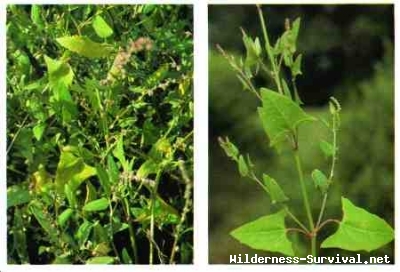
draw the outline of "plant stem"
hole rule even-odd
[[[316,224],[316,228],[319,228],[324,212],[326,205],[328,195],[326,192],[323,197],[323,199],[320,212],[319,215],[318,220]]]
[[[275,62],[275,60],[271,47],[269,40],[267,31],[264,19],[263,13],[261,9],[260,5],[257,5],[259,16],[261,23],[263,34],[265,41],[265,45],[268,56],[270,60],[273,71],[275,82],[277,86],[278,90],[280,94],[284,94],[283,93],[279,76],[279,71]]]
[[[326,220],[319,225],[315,230],[315,232],[317,232],[323,227],[327,224],[330,223],[335,223],[339,224],[341,223],[340,220],[334,219],[328,219]]]
[[[335,166],[337,158],[337,134],[338,120],[338,116],[334,114],[332,122],[332,126],[333,140],[332,139],[334,153],[333,153],[332,157],[330,174],[328,180],[329,184],[333,181]],[[327,191],[324,195],[318,220],[316,226],[318,229],[320,225],[323,217],[323,216],[326,206],[327,199],[328,195]]]
[[[109,202],[110,220],[109,219],[110,229],[110,238],[111,242],[110,242],[115,255],[119,262],[120,262],[119,254],[114,242],[114,233],[113,224],[112,220],[114,215],[113,210],[112,203],[110,200]]]
[[[155,215],[155,204],[157,192],[158,185],[161,175],[161,170],[159,170],[156,175],[155,184],[151,191],[151,210],[150,227],[149,252],[149,264],[153,264],[154,243],[155,243],[154,236],[155,218],[154,213]]]
[[[30,115],[26,115],[22,123],[19,127],[13,138],[10,143],[6,151],[6,154],[8,154],[12,147],[22,128],[24,128],[25,123],[27,120],[29,116]]]
[[[290,211],[289,209],[285,204],[284,208],[286,212],[293,220],[294,221],[305,231],[308,233],[311,232],[307,229],[308,228],[303,225],[305,224],[302,224],[300,220],[291,212]]]
[[[189,178],[183,164],[183,162],[181,162],[179,166],[181,171],[182,177],[185,183],[185,191],[184,196],[185,202],[184,207],[182,211],[180,220],[178,224],[175,229],[174,236],[174,241],[169,261],[169,265],[174,263],[175,255],[178,250],[177,249],[178,241],[180,237],[182,230],[183,225],[186,220],[187,213],[190,211],[191,201],[192,182]]]
[[[304,181],[303,171],[302,169],[301,162],[298,149],[294,149],[294,155],[296,163],[297,172],[298,172],[301,189],[303,198],[304,207],[308,218],[310,230],[314,230],[314,223],[308,198],[307,190]],[[311,254],[316,257],[316,237],[314,234],[311,239]]]
[[[128,227],[131,245],[134,255],[134,263],[137,264],[138,264],[138,252],[136,244],[135,234],[132,226],[132,222],[129,209],[129,204],[127,198],[124,198],[123,203],[124,212],[126,217],[126,221],[128,222]]]

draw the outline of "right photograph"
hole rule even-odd
[[[369,5],[209,5],[209,263],[217,264],[394,264],[394,58],[394,4]]]

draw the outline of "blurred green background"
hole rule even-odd
[[[342,124],[339,133],[339,155],[335,183],[331,188],[325,218],[342,218],[340,199],[342,195],[352,200],[354,204],[382,217],[394,227],[394,76],[393,72],[394,12],[393,5],[268,5],[263,8],[270,39],[273,43],[284,30],[285,17],[293,20],[298,17],[302,19],[298,41],[298,52],[303,54],[302,75],[298,80],[299,92],[307,111],[316,117],[329,118],[327,102],[333,94],[342,104]],[[209,147],[209,263],[229,263],[229,254],[257,253],[261,256],[280,256],[266,252],[251,250],[230,237],[229,232],[243,224],[276,210],[264,192],[254,182],[240,177],[235,163],[225,156],[217,141],[218,136],[229,136],[232,142],[236,144],[243,154],[249,153],[257,167],[258,174],[267,173],[278,181],[291,199],[289,203],[296,215],[305,221],[305,216],[293,157],[290,152],[279,155],[271,149],[256,112],[258,101],[250,92],[243,91],[239,82],[227,62],[214,48],[218,43],[228,52],[237,57],[246,56],[239,27],[243,27],[251,37],[262,37],[256,7],[252,5],[209,5]],[[311,171],[316,168],[327,171],[330,165],[318,148],[319,139],[328,140],[329,133],[318,121],[300,127],[300,150],[315,218],[321,205],[321,194],[312,188]],[[387,255],[394,263],[394,241],[384,247],[371,253],[361,252],[362,257]],[[300,235],[290,233],[290,239],[299,241],[294,250],[303,254],[308,253],[309,245]],[[354,252],[332,249],[320,250],[320,256],[331,256],[339,253],[343,256],[355,256]],[[332,224],[327,226],[320,232],[319,243],[338,228]],[[257,86],[274,87],[273,83],[263,76],[254,79]]]

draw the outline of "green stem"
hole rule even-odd
[[[307,216],[309,222],[309,226],[310,230],[314,231],[314,223],[311,211],[310,204],[308,198],[307,190],[305,185],[302,167],[298,149],[294,150],[294,155],[296,163],[297,172],[298,172],[301,189],[303,198],[304,206]],[[313,235],[311,239],[311,254],[316,257],[316,235]]]
[[[318,219],[316,226],[318,228],[319,228],[321,221],[323,217],[324,211],[326,206],[327,198],[328,194],[326,192],[323,197],[323,199],[322,203],[321,208]]]
[[[293,219],[293,221],[297,223],[304,231],[308,233],[310,232],[301,222],[289,209],[287,206],[288,205],[283,205],[283,207],[288,215]],[[251,178],[255,181],[266,191],[268,191],[265,186],[257,177],[254,173],[253,171],[250,175]]]
[[[330,184],[333,180],[335,168],[335,166],[337,158],[337,129],[338,123],[337,119],[338,117],[334,115],[333,118],[332,128],[333,136],[333,146],[334,154],[332,155],[331,168],[330,174],[328,180]],[[324,196],[318,220],[316,225],[318,229],[321,223],[326,206],[327,199],[328,195],[329,194],[325,193]]]
[[[149,264],[153,264],[154,254],[154,245],[155,241],[154,239],[155,219],[155,204],[157,192],[158,185],[161,175],[162,171],[160,170],[159,169],[156,176],[154,188],[152,188],[151,193],[151,211],[150,226],[149,249],[150,247],[149,258]]]
[[[128,221],[129,229],[128,227],[130,239],[131,245],[134,255],[134,263],[137,264],[138,264],[138,252],[136,243],[135,234],[132,225],[132,221],[130,216],[129,205],[127,198],[125,198],[123,202],[124,206],[124,211],[126,218],[127,223]]]
[[[112,222],[114,214],[113,210],[112,203],[110,200],[109,202],[110,220],[109,219],[110,229],[110,235],[111,245],[115,255],[119,262],[120,262],[119,254],[114,242],[114,235],[113,222]]]
[[[275,82],[277,86],[278,90],[280,94],[284,94],[283,93],[279,76],[279,71],[275,62],[275,60],[271,47],[268,36],[263,14],[260,6],[258,4],[257,6],[259,16],[261,23],[263,34],[265,41],[265,45],[268,56],[270,60],[273,71]]]
[[[290,211],[289,209],[285,204],[284,208],[287,214],[291,217],[293,221],[297,223],[304,231],[308,233],[311,232],[307,229],[308,228],[303,225],[305,224],[302,224],[300,220],[291,212]]]

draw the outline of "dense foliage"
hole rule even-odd
[[[263,39],[252,38],[242,31],[243,42],[246,50],[246,58],[239,58],[231,55],[221,48],[217,46],[223,57],[227,59],[231,67],[243,88],[255,96],[260,104],[257,112],[270,146],[276,148],[281,158],[275,163],[272,159],[267,167],[269,171],[265,175],[265,167],[258,167],[250,156],[242,151],[227,138],[218,141],[228,157],[235,161],[241,176],[254,181],[269,196],[273,213],[241,226],[231,232],[231,236],[242,243],[254,249],[263,250],[293,256],[296,251],[296,256],[311,252],[314,257],[318,254],[320,248],[340,248],[349,251],[373,251],[394,240],[393,229],[381,218],[357,206],[346,197],[350,194],[354,194],[341,174],[335,172],[341,157],[346,157],[347,150],[342,150],[338,136],[341,131],[340,105],[335,98],[330,99],[328,114],[318,113],[318,119],[303,110],[298,106],[303,105],[297,91],[297,77],[303,74],[302,55],[297,52],[297,42],[300,25],[299,17],[291,23],[287,18],[284,33],[276,40],[269,40],[261,9],[259,10]],[[326,231],[320,245],[317,239],[321,230],[329,223],[336,223],[340,226],[335,233],[326,238]],[[336,207],[341,198],[343,215],[339,216],[340,212],[325,214],[330,208],[327,204],[328,195],[334,199],[329,203]],[[258,89],[256,75],[261,73],[265,74],[271,84]],[[389,73],[384,95],[390,101],[393,84]],[[298,204],[293,205],[292,198],[304,208],[303,215],[299,221],[298,217]],[[380,180],[384,182],[386,188],[392,188],[390,178],[381,176]],[[295,178],[299,180],[301,190],[293,190],[293,182]],[[300,232],[304,238],[297,236],[289,239],[290,232]],[[311,249],[305,249],[301,239],[311,244]],[[382,83],[381,78],[373,81],[372,87]],[[296,170],[298,177],[287,171],[290,167]],[[306,127],[312,130],[307,134],[309,138],[303,136]],[[368,85],[364,84],[362,88],[364,92],[371,89]],[[319,162],[313,158],[324,159],[328,162]],[[333,189],[338,183],[342,190]],[[387,123],[386,127],[390,130],[392,123]],[[305,123],[318,123],[311,127]],[[283,187],[290,188],[289,195]],[[351,125],[348,117],[345,125]],[[261,170],[263,174],[259,179],[258,174]],[[303,168],[303,161],[309,161],[313,163],[305,163]],[[369,203],[362,201],[367,208]],[[321,155],[315,154],[315,148]],[[275,174],[281,178],[275,180]],[[258,131],[253,130],[258,138]],[[251,213],[256,214],[250,206]],[[393,112],[389,109],[388,116]],[[245,138],[241,134],[239,138]],[[277,167],[274,171],[272,166]]]
[[[7,10],[7,149],[8,163],[7,168],[8,262],[40,264],[57,263],[192,263],[192,217],[193,115],[192,73],[193,69],[192,10],[191,6],[147,5],[98,5],[22,6],[10,5]]]

